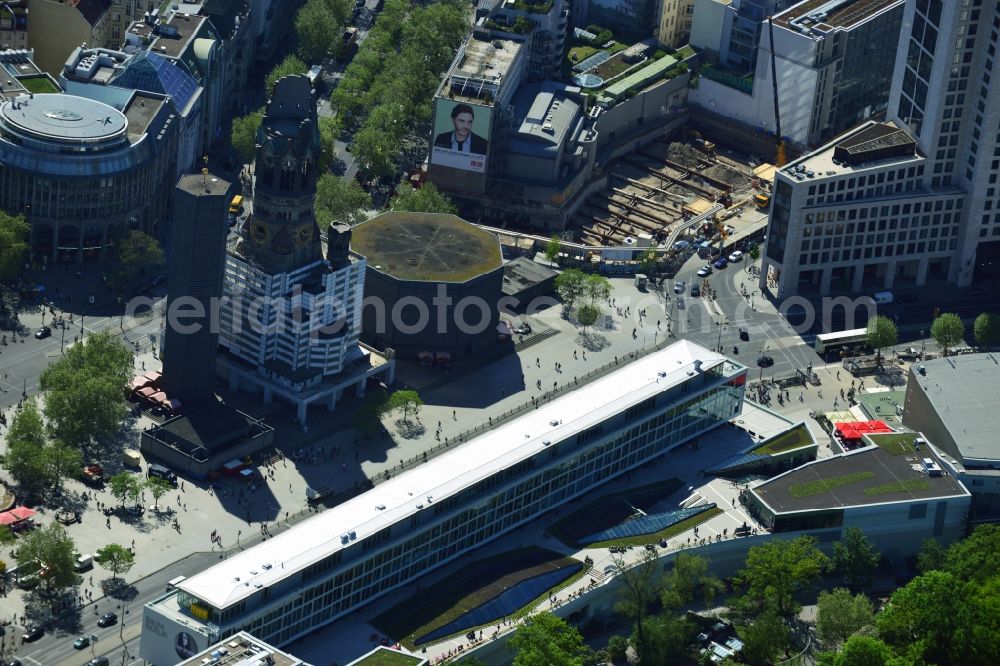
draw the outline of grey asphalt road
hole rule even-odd
[[[38,666],[83,666],[96,656],[106,655],[113,664],[136,664],[142,661],[138,657],[143,605],[165,592],[166,582],[178,576],[189,576],[201,571],[219,559],[219,553],[208,553],[202,552],[191,555],[134,583],[137,593],[134,599],[126,603],[106,598],[86,606],[82,609],[80,632],[47,631],[43,637],[32,643],[21,644],[20,637],[23,628],[17,627],[17,643],[20,647],[15,654],[23,663]],[[73,648],[73,643],[78,635],[95,635],[99,638],[94,646],[79,650]],[[104,628],[97,627],[96,622],[100,615],[108,611],[117,613],[119,620],[117,624]]]

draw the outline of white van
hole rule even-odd
[[[76,556],[75,569],[78,572],[85,571],[93,567],[94,560],[92,554],[82,554]]]
[[[890,304],[894,302],[894,296],[892,292],[888,291],[884,291],[875,293],[873,297],[874,302],[879,305],[885,305]]]

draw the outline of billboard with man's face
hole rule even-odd
[[[481,173],[485,172],[485,167],[490,135],[491,108],[447,99],[438,99],[436,104],[431,158],[431,162],[436,165]]]

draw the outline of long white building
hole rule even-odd
[[[187,580],[145,606],[140,655],[154,666],[176,663],[178,639],[194,652],[242,630],[272,644],[283,645],[408,583],[428,572],[584,493],[723,424],[740,412],[747,369],[691,342],[682,341],[614,370],[571,393],[551,401],[365,493],[320,514]]]

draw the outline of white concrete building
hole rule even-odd
[[[786,141],[799,148],[816,146],[886,108],[899,36],[904,0],[805,0],[774,16],[773,29],[781,126]],[[765,22],[756,47],[755,69],[752,78],[735,79],[724,72],[704,70],[698,88],[690,92],[689,102],[755,129],[774,134],[775,122],[770,30]],[[696,19],[691,43],[712,52],[721,37],[710,32],[726,16],[717,0],[710,0],[696,7]]]

